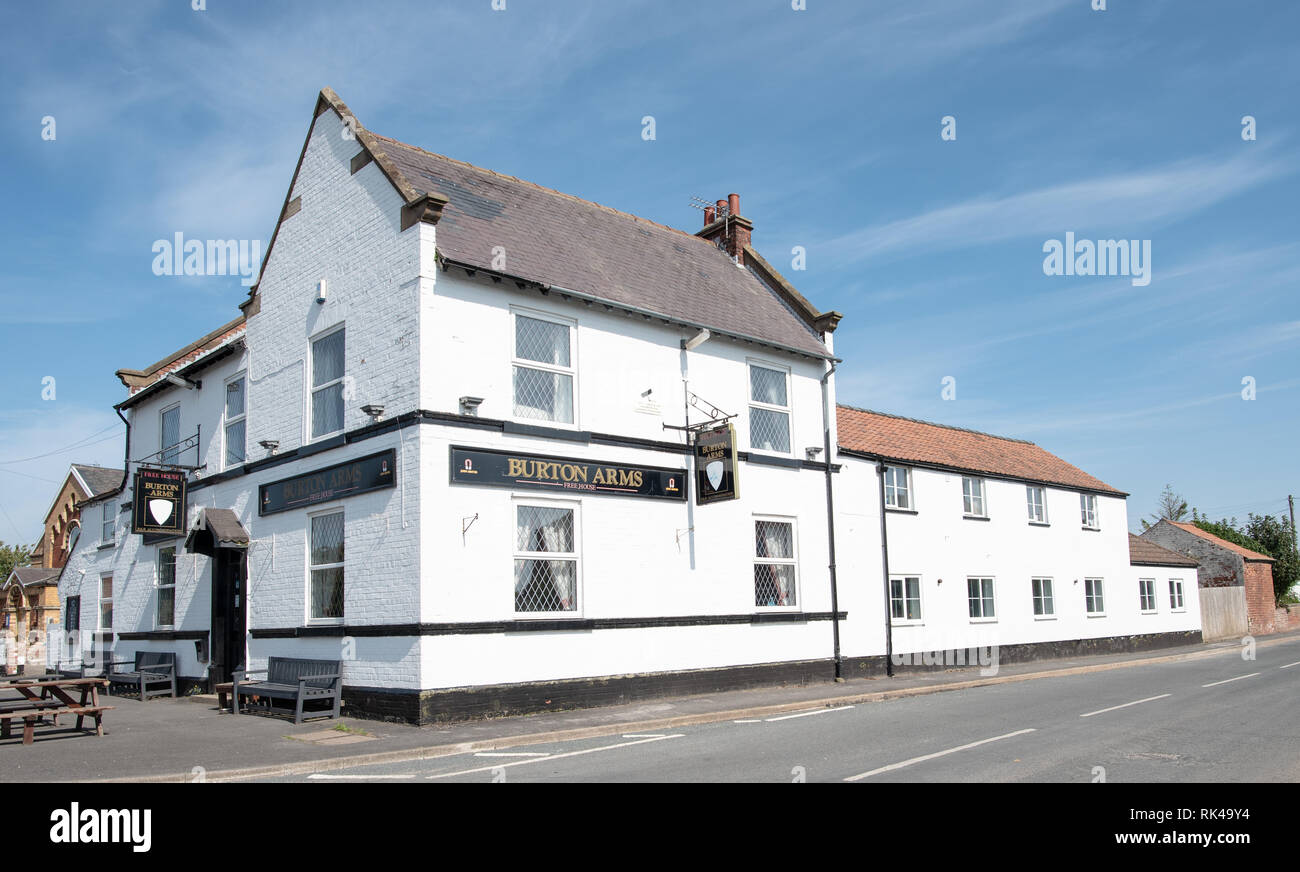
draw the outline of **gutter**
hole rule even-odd
[[[886,674],[890,677],[894,675],[892,656],[893,651],[892,638],[892,627],[890,593],[890,576],[887,533],[887,512],[885,502],[884,473],[885,464],[878,460],[876,467],[878,481],[879,501],[881,516],[881,537],[884,586],[884,614],[886,649]]]
[[[821,379],[821,388],[823,409],[825,468],[825,484],[826,494],[829,572],[831,599],[833,642],[834,676],[836,681],[843,681],[840,637],[836,551],[830,425],[829,380],[837,368],[837,362],[833,362]]]

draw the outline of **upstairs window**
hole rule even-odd
[[[344,424],[345,329],[338,329],[312,342],[312,425],[311,434],[313,439],[342,432]]]
[[[964,514],[969,517],[987,517],[984,487],[984,482],[981,478],[969,477],[963,477],[962,481],[963,493],[963,506]]]
[[[572,324],[516,314],[513,368],[513,413],[515,417],[542,420],[565,424],[574,424],[574,385],[576,372],[573,362]]]
[[[1045,488],[1032,486],[1026,486],[1028,519],[1030,523],[1043,524],[1048,524],[1045,496]]]
[[[102,527],[101,541],[104,543],[112,543],[115,538],[116,510],[117,506],[110,501],[103,504]]]
[[[752,449],[789,454],[791,449],[790,414],[788,391],[788,372],[755,364],[750,364],[750,398],[749,415],[750,445]]]
[[[242,375],[226,383],[225,434],[225,465],[229,467],[244,464],[246,457],[246,378]]]
[[[1080,499],[1082,527],[1090,529],[1099,529],[1097,506],[1097,499],[1095,495],[1089,494],[1081,494]]]
[[[162,451],[161,462],[166,465],[175,465],[179,460],[180,424],[180,406],[175,406],[165,410],[161,414],[160,447]]]
[[[904,467],[886,466],[884,472],[885,503],[887,507],[899,509],[912,509],[913,505],[910,495],[910,470]]]

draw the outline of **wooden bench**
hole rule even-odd
[[[18,691],[20,698],[0,702],[0,739],[10,738],[12,722],[23,720],[23,745],[31,745],[34,740],[34,729],[37,722],[49,718],[56,726],[59,715],[73,715],[77,717],[76,728],[80,730],[86,717],[94,717],[96,735],[103,737],[102,714],[114,706],[99,705],[98,686],[108,683],[105,678],[75,678],[70,679],[0,682],[0,690]],[[80,690],[80,699],[74,699],[70,692]]]
[[[236,672],[232,688],[233,713],[241,714],[241,698],[255,696],[270,701],[274,699],[293,699],[295,704],[294,723],[301,724],[305,716],[323,716],[339,718],[341,702],[341,661],[269,657],[267,669]],[[305,702],[332,701],[331,708],[315,712],[305,712]],[[250,682],[243,680],[250,674],[264,674],[268,677],[263,681]]]
[[[172,652],[153,652],[139,651],[135,653],[133,661],[118,661],[107,664],[107,676],[111,684],[129,684],[137,687],[141,702],[155,696],[164,696],[177,697],[176,668],[176,655]],[[117,667],[132,665],[131,671],[117,671]],[[149,689],[159,684],[166,685],[160,689]]]

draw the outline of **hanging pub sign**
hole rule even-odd
[[[734,426],[728,423],[717,427],[697,432],[695,438],[696,484],[696,502],[701,505],[738,498],[737,473],[738,469]]]
[[[184,472],[177,470],[141,468],[135,473],[132,502],[132,534],[159,534],[165,536],[181,536],[186,534],[186,478]]]
[[[518,489],[524,488],[557,492],[581,492],[674,500],[686,500],[687,470],[653,467],[451,446],[451,483]]]
[[[385,488],[394,487],[396,482],[396,449],[385,451],[260,486],[259,491],[259,515],[269,515]]]

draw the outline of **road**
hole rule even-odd
[[[887,701],[685,727],[663,732],[636,733],[298,775],[278,780],[322,783],[395,782],[944,782],[1300,782],[1300,638],[1259,648],[1253,662],[1232,651],[1201,658],[953,691]]]

